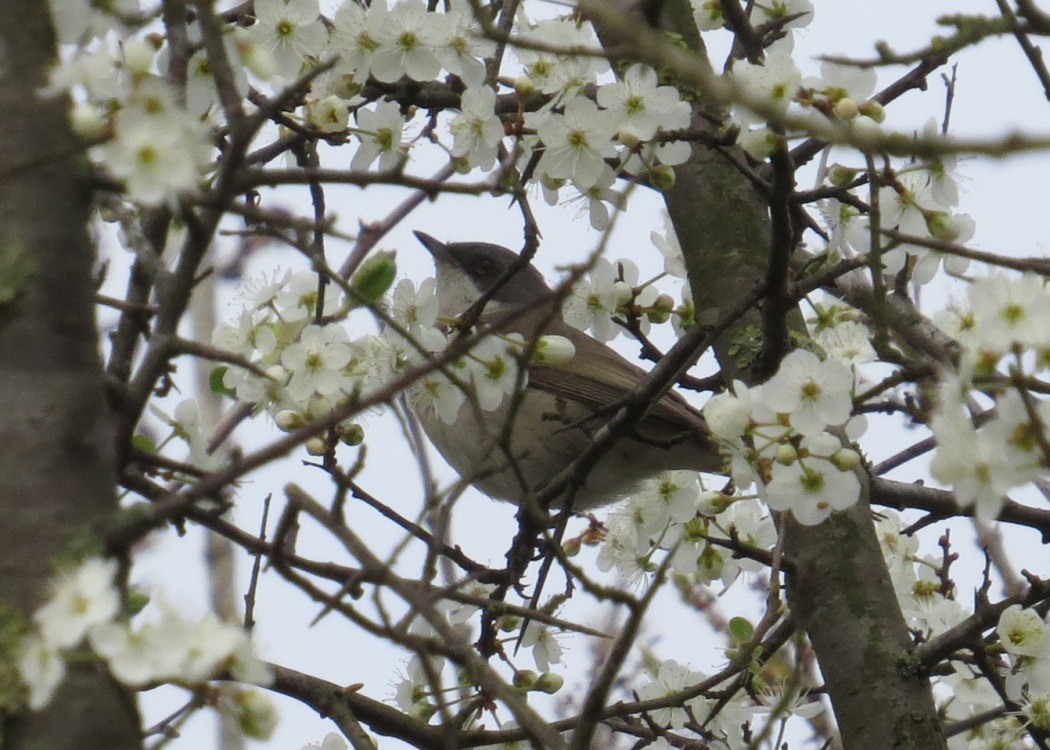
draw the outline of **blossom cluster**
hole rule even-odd
[[[28,690],[28,706],[35,711],[47,705],[66,676],[67,659],[76,659],[74,652],[86,646],[106,664],[114,678],[136,689],[162,682],[172,682],[194,688],[226,672],[241,682],[265,686],[273,679],[269,669],[257,657],[247,634],[241,627],[222,622],[210,613],[195,622],[187,619],[171,606],[159,606],[159,621],[136,625],[122,616],[122,599],[116,583],[117,561],[91,557],[75,567],[62,571],[55,580],[49,599],[33,614],[34,629],[22,642],[17,669]],[[242,728],[263,739],[271,733],[275,722],[274,710],[260,693],[243,692],[236,708]]]
[[[823,359],[807,350],[795,350],[784,358],[777,373],[765,383],[752,389],[736,381],[733,390],[715,395],[703,408],[712,434],[721,441],[729,454],[733,479],[740,490],[757,484],[758,493],[774,511],[790,511],[800,523],[811,525],[820,523],[836,510],[846,509],[858,501],[861,487],[855,472],[861,460],[854,450],[843,445],[843,429],[855,439],[865,426],[859,419],[852,419],[855,373],[847,364],[832,358]]]
[[[958,211],[959,193],[956,157],[942,156],[919,161],[882,176],[878,190],[867,199],[876,201],[879,209],[877,230],[894,230],[909,238],[962,244],[970,240],[975,232],[975,223],[969,215]],[[907,268],[909,282],[918,286],[928,284],[942,267],[951,274],[960,275],[967,269],[969,262],[964,256],[947,254],[906,240],[890,242],[880,236],[878,248],[884,273],[892,277]],[[872,253],[872,216],[838,199],[828,199],[820,205],[830,234],[828,249],[838,258]],[[836,165],[828,171],[831,184],[848,184],[862,169]],[[931,119],[924,127],[923,138],[937,135],[936,125]]]
[[[693,322],[693,307],[688,284],[677,283],[677,293],[683,298],[677,303],[672,295],[661,290],[655,283],[665,276],[681,283],[687,275],[681,249],[668,215],[663,212],[663,231],[652,230],[650,237],[654,245],[664,257],[664,274],[641,282],[639,268],[631,259],[623,258],[611,261],[603,257],[596,258],[586,273],[577,280],[563,305],[562,313],[566,322],[602,342],[608,342],[626,331],[623,323],[632,323],[644,336],[649,333],[651,325],[671,321],[679,334]]]
[[[877,537],[903,614],[910,630],[926,641],[944,634],[973,615],[972,610],[956,599],[956,589],[944,567],[948,562],[945,557],[920,554],[918,538],[905,531],[906,525],[896,513],[881,508],[876,524]],[[1050,689],[1048,625],[1034,611],[1015,605],[1006,609],[1000,617],[997,634],[1012,663],[1000,675],[1009,697],[1023,707],[1027,717],[1034,722],[1043,720],[1039,707],[1047,705],[1046,694]],[[950,722],[967,722],[1002,705],[1003,697],[996,686],[968,660],[952,660],[950,672],[933,677],[935,695],[941,704],[939,709]],[[983,722],[970,731],[955,734],[948,739],[949,750],[976,750],[999,747],[1023,747],[1024,726],[1019,716],[1007,715],[987,723]]]
[[[830,320],[814,334],[814,343],[824,352],[824,359],[807,350],[796,350],[784,358],[777,373],[763,385],[749,388],[737,382],[732,390],[712,397],[703,409],[710,429],[727,454],[737,494],[727,495],[704,487],[701,475],[687,471],[666,472],[643,484],[609,515],[598,559],[599,569],[616,569],[625,580],[638,581],[656,569],[666,553],[671,571],[705,585],[720,579],[727,588],[744,573],[756,572],[760,565],[729,553],[723,542],[730,537],[761,550],[773,547],[777,536],[771,518],[754,499],[759,498],[772,510],[792,513],[802,524],[822,523],[832,512],[852,506],[860,498],[859,455],[843,441],[859,437],[867,426],[863,417],[853,415],[853,397],[857,382],[857,366],[876,359],[866,326],[845,316],[840,320]]]
[[[1033,609],[1014,604],[1006,608],[1001,614],[996,630],[1003,648],[1009,656],[1010,668],[1005,677],[1005,686],[1007,697],[1023,706],[1025,716],[1032,724],[1044,730],[1050,729],[1050,624],[1045,617]]]
[[[949,738],[949,749],[954,750],[991,747],[1026,747],[1025,736],[1031,727],[1044,731],[1050,728],[1050,623],[1034,609],[1013,604],[1002,610],[996,628],[996,636],[1006,658],[1006,664],[1000,663],[1000,673],[995,684],[971,664],[963,661],[953,661],[953,672],[938,680],[948,690],[943,712],[950,721],[966,723],[976,717],[1001,707],[1004,697],[1019,706],[1018,711]]]
[[[352,304],[346,299],[334,299],[330,285],[326,299],[331,303],[331,320],[322,325],[316,322],[319,299],[317,274],[288,272],[249,291],[247,304],[236,323],[220,323],[213,335],[213,345],[254,365],[252,369],[233,364],[222,371],[222,387],[241,401],[267,411],[282,430],[295,429],[345,404],[375,395],[402,371],[444,351],[453,339],[442,328],[433,278],[417,286],[410,280],[400,280],[390,297],[388,322],[381,333],[350,338],[346,319]],[[454,424],[467,398],[474,398],[479,408],[490,411],[498,408],[508,394],[527,383],[527,373],[518,365],[525,345],[520,335],[482,337],[466,354],[453,360],[448,367],[425,372],[411,387],[410,394],[416,407],[433,409],[446,423]],[[347,422],[336,429],[347,440],[360,441],[360,431]],[[322,454],[327,447],[322,437],[307,442],[307,449]]]
[[[717,541],[732,538],[757,548],[768,549],[776,542],[776,531],[771,518],[756,502],[739,501],[713,490],[704,489],[699,474],[689,471],[669,471],[645,482],[619,507],[607,517],[597,561],[600,570],[615,569],[624,580],[636,582],[656,569],[666,553],[671,555],[668,564],[673,573],[705,585],[719,579],[727,589],[742,575],[758,572],[760,565],[741,557],[735,557]]]
[[[1040,396],[1036,379],[1050,367],[1050,336],[1045,323],[1050,317],[1050,292],[1042,278],[1028,273],[1014,277],[998,274],[975,280],[967,289],[966,300],[957,302],[941,319],[941,324],[961,345],[959,371],[944,374],[938,393],[938,403],[930,425],[938,443],[930,468],[935,479],[952,487],[961,506],[973,506],[976,516],[989,521],[998,515],[1007,492],[1046,475],[1050,462],[1050,450],[1047,446],[1046,427],[1050,418],[1050,402]],[[977,422],[971,414],[981,398],[991,396],[995,406]]]
[[[71,114],[73,124],[78,133],[87,140],[100,143],[89,152],[113,177],[122,181],[128,194],[141,203],[151,205],[165,202],[179,193],[196,189],[215,158],[209,123],[182,98],[158,72],[158,53],[151,41],[139,38],[128,40],[118,48],[104,40],[91,47],[82,49],[62,66],[53,69],[50,88],[54,91],[71,89],[77,94],[77,102]]]

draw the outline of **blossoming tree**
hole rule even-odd
[[[1037,748],[1050,744],[1050,591],[1036,569],[1019,577],[1014,540],[1050,533],[1046,494],[1050,301],[1046,261],[969,248],[975,223],[958,208],[957,159],[1047,149],[1048,135],[957,138],[944,120],[918,131],[894,120],[896,101],[987,40],[1013,36],[1033,76],[1050,89],[1035,39],[1050,32],[1050,17],[1029,0],[999,1],[998,15],[943,18],[946,34],[909,53],[885,44],[811,64],[794,56],[793,40],[822,10],[806,1],[579,0],[570,6],[466,0],[183,2],[0,1],[0,97],[8,117],[0,144],[0,422],[3,432],[0,549],[3,739],[15,748],[177,747],[179,730],[200,711],[217,710],[239,734],[266,740],[276,723],[275,694],[332,720],[331,735],[307,747],[654,747]],[[402,276],[387,241],[426,200],[449,197],[517,210],[519,231],[502,242],[562,272],[550,281],[564,321],[653,364],[637,388],[596,415],[594,454],[609,449],[671,385],[690,393],[726,459],[721,473],[660,473],[605,510],[573,516],[570,499],[539,515],[522,511],[494,563],[474,555],[452,520],[470,481],[438,481],[408,402],[451,424],[519,398],[534,363],[574,357],[563,339],[526,340],[439,314],[435,280]],[[240,607],[198,617],[135,578],[142,541],[201,527],[255,563]],[[252,642],[258,585],[276,577],[288,582],[289,601],[335,626],[357,653],[386,648],[404,662],[400,674],[343,669],[339,685],[272,658]],[[409,474],[373,428],[380,419],[399,424],[424,477],[415,497],[369,491],[368,471]],[[560,257],[542,232],[565,208],[590,220],[583,253]],[[180,708],[145,730],[133,695],[161,685],[186,694]],[[614,229],[620,221],[651,225],[653,247],[617,252]],[[237,286],[237,308],[212,321],[206,306]],[[887,452],[882,430],[906,423],[908,441]],[[945,529],[976,528],[981,545],[959,545]],[[591,647],[593,662],[571,667],[562,649]],[[980,557],[975,580],[956,579],[957,560]],[[949,290],[948,305],[920,305],[924,289]],[[912,476],[938,486],[888,476],[923,455]],[[334,212],[330,197],[350,185],[358,190]],[[653,645],[651,632],[678,636]]]

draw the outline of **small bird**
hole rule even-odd
[[[569,340],[575,347],[575,355],[561,363],[529,362],[527,385],[520,401],[507,396],[496,410],[484,411],[464,404],[454,424],[447,424],[418,390],[409,394],[409,404],[434,446],[461,475],[490,497],[519,504],[526,503],[585,451],[610,414],[598,415],[599,411],[620,400],[647,374],[609,347],[566,323],[554,306],[554,294],[538,270],[527,264],[495,291],[479,318],[481,325],[514,314],[501,331],[521,334],[527,341],[542,335],[557,335]],[[720,471],[724,463],[702,415],[674,391],[662,396],[628,434],[616,440],[584,479],[571,499],[561,496],[549,504],[563,508],[568,500],[574,510],[584,510],[616,501],[630,493],[642,481],[669,469]],[[435,261],[439,314],[450,319],[461,315],[521,259],[510,249],[482,242],[444,243],[422,232],[414,232]]]

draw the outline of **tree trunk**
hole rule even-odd
[[[44,599],[57,557],[82,533],[116,507],[112,441],[98,349],[93,296],[93,248],[86,229],[91,199],[88,165],[68,126],[66,98],[40,94],[55,56],[55,43],[47,2],[0,1],[0,105],[5,121],[0,141],[0,505],[0,605],[28,614]],[[38,712],[9,720],[3,737],[5,748],[47,748],[51,750],[110,750],[141,747],[139,720],[133,698],[98,664],[75,667],[48,707]]]

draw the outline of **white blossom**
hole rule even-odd
[[[21,641],[17,656],[17,667],[20,678],[28,689],[28,707],[36,712],[47,705],[64,679],[67,671],[65,662],[57,648],[38,635],[30,635]]]
[[[434,51],[435,46],[447,44],[450,34],[447,22],[443,15],[427,12],[426,6],[418,0],[398,0],[383,20],[382,24],[375,27],[374,34],[380,46],[374,51],[371,62],[372,74],[380,81],[391,83],[405,76],[418,81],[427,81],[436,77],[441,67]]]
[[[549,672],[552,664],[556,664],[561,662],[562,649],[551,626],[535,620],[530,620],[521,639],[521,648],[531,649],[536,668],[544,672]]]
[[[55,580],[51,593],[46,603],[35,612],[33,617],[46,644],[52,648],[67,648],[75,646],[85,637],[91,627],[111,620],[118,613],[120,606],[120,595],[116,587],[117,560],[96,557],[87,559],[75,568],[62,571]]]
[[[498,147],[504,135],[503,125],[495,111],[496,98],[493,89],[482,86],[474,89],[469,89],[462,95],[460,113],[451,120],[449,127],[454,139],[452,150],[453,157],[465,158],[470,166],[490,170],[495,163]]]
[[[805,438],[801,446],[812,454],[786,465],[774,461],[772,468],[772,478],[764,488],[763,497],[773,510],[784,512],[790,511],[799,522],[805,525],[813,525],[823,522],[833,511],[843,510],[855,504],[860,497],[860,482],[853,472],[840,470],[828,458],[840,445],[839,440],[830,434]]]
[[[401,143],[404,122],[397,104],[390,101],[381,101],[372,109],[361,109],[356,113],[358,129],[354,133],[362,142],[351,162],[351,168],[357,170],[367,170],[375,160],[379,160],[378,169],[389,170],[397,167],[406,154]]]
[[[661,698],[673,698],[679,695],[686,689],[705,679],[705,674],[691,670],[672,659],[661,664],[654,680],[639,690],[639,696],[643,701]],[[702,697],[695,697],[683,702],[683,706],[672,706],[653,710],[650,714],[653,721],[660,726],[679,728],[691,720],[687,708],[691,710],[698,721],[703,721],[709,712],[709,708]]]
[[[762,394],[765,405],[775,412],[788,415],[791,425],[802,434],[820,434],[826,427],[843,425],[849,419],[852,409],[851,395],[854,377],[847,366],[834,360],[822,361],[810,351],[798,349],[790,353],[784,358],[776,375],[763,385]]]
[[[604,156],[612,154],[611,139],[616,131],[617,123],[593,102],[583,97],[575,96],[567,103],[563,114],[551,113],[542,118],[537,127],[538,135],[546,147],[536,167],[537,173],[556,179],[570,179],[579,191],[585,192],[597,182],[605,166]]]
[[[617,124],[617,132],[630,134],[633,138],[643,141],[651,140],[659,130],[669,131],[689,127],[690,110],[687,102],[682,101],[678,91],[673,86],[659,86],[656,71],[647,66],[636,64],[630,67],[619,80],[599,87],[596,97],[597,104],[604,108]]]
[[[1045,620],[1033,609],[1024,608],[1019,604],[1012,604],[1001,613],[996,630],[1003,648],[1009,653],[1019,656],[1038,657],[1047,657],[1050,646],[1050,636]]]
[[[348,364],[352,354],[345,329],[337,325],[320,326],[308,325],[300,335],[299,340],[288,345],[282,353],[281,362],[292,375],[287,387],[292,398],[302,401],[314,394],[325,396],[335,393],[342,383],[342,368]]]
[[[663,233],[653,230],[650,234],[650,239],[661,253],[664,259],[664,269],[667,274],[684,280],[687,276],[684,256],[669,215],[664,209],[661,213],[661,218],[664,229]]]
[[[631,297],[633,285],[638,281],[638,267],[630,261],[622,259],[615,264],[604,258],[598,258],[587,275],[577,282],[565,304],[563,312],[566,322],[581,330],[591,330],[594,337],[601,341],[608,341],[620,334],[622,327],[612,319],[622,313],[621,308]],[[621,281],[621,270],[624,277]]]
[[[306,60],[318,58],[327,41],[327,33],[320,20],[318,0],[255,0],[254,7],[256,22],[248,31],[261,46],[272,54],[280,76],[287,79],[297,78]]]

